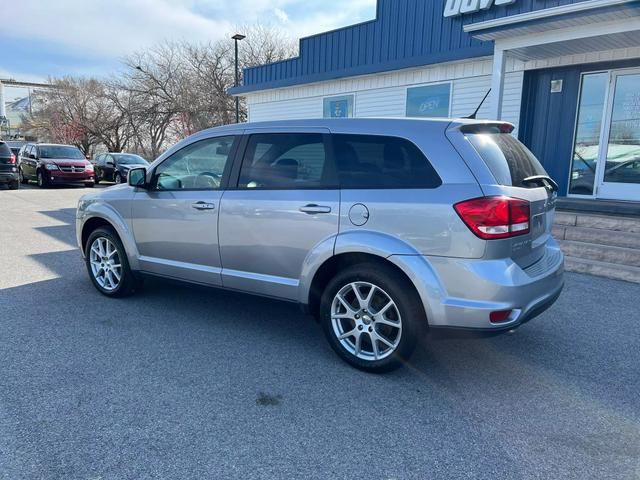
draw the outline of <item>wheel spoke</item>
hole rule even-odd
[[[379,310],[376,314],[382,317],[387,310],[393,306],[395,306],[395,303],[391,300],[389,300],[389,302]]]
[[[401,328],[401,323],[398,321],[392,321],[382,316],[378,317],[376,317],[376,323],[378,324],[387,325],[398,329]]]
[[[392,343],[383,336],[378,333],[376,333],[377,339],[379,341],[386,345],[386,346],[390,348],[394,348],[394,344]]]
[[[366,299],[362,294],[357,283],[353,283],[350,285],[358,301],[360,309],[362,309],[366,308]]]
[[[356,336],[356,338],[359,334],[359,330],[358,332],[357,328],[355,328],[343,334],[338,337],[341,340],[343,340],[347,338],[352,336]]]
[[[355,354],[356,356],[360,355],[361,349],[361,343],[362,335],[359,331],[358,333],[355,337],[355,342],[354,346],[355,350]]]
[[[110,272],[115,278],[115,279],[119,284],[121,277],[121,275],[119,273],[112,269]]]
[[[340,292],[337,296],[337,298],[346,310],[350,313],[355,315],[356,311],[346,300]]]
[[[373,333],[369,333],[369,337],[371,342],[374,358],[374,359],[378,361],[379,353],[377,342],[377,337],[378,336]]]

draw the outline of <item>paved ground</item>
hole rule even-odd
[[[332,353],[314,322],[298,313],[296,306],[263,299],[154,281],[140,295],[124,300],[109,300],[99,295],[90,284],[74,244],[73,208],[83,189],[0,191],[0,479],[73,479],[220,478],[259,479],[294,478],[317,479],[430,479],[443,478],[530,479],[640,478],[640,341],[637,285],[577,275],[567,275],[567,289],[554,308],[513,335],[487,339],[444,338],[432,341],[401,371],[382,376],[364,374],[345,365]]]

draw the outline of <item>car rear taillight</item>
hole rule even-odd
[[[16,163],[16,159],[15,154],[11,153],[11,158],[10,156],[9,164],[14,164]]]
[[[464,201],[454,205],[454,208],[463,221],[475,235],[483,239],[499,239],[508,238],[529,233],[530,225],[530,206],[528,201],[504,196],[494,196],[492,197],[483,197]]]

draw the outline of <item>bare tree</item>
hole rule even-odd
[[[226,39],[204,44],[192,44],[185,42],[165,42],[149,50],[133,54],[124,60],[124,73],[116,78],[105,80],[66,77],[50,80],[55,87],[45,95],[42,108],[31,118],[25,119],[27,124],[43,138],[77,145],[88,155],[101,145],[110,151],[132,150],[154,159],[171,143],[202,129],[227,124],[235,120],[234,98],[227,93],[235,81],[235,63],[233,42]],[[248,37],[240,45],[239,64],[241,68],[278,61],[295,55],[296,46],[284,33],[268,26],[257,25],[237,28]],[[246,118],[245,108],[241,103],[241,118]]]

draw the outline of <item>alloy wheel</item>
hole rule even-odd
[[[109,292],[116,290],[120,284],[122,277],[122,266],[120,257],[117,249],[114,243],[106,237],[98,237],[93,242],[90,248],[89,257],[92,275],[100,287]]]
[[[351,282],[341,288],[334,297],[331,308],[331,322],[334,334],[344,349],[361,360],[372,361],[381,360],[393,354],[399,345],[402,333],[402,320],[398,307],[388,293],[378,286],[368,282]]]

